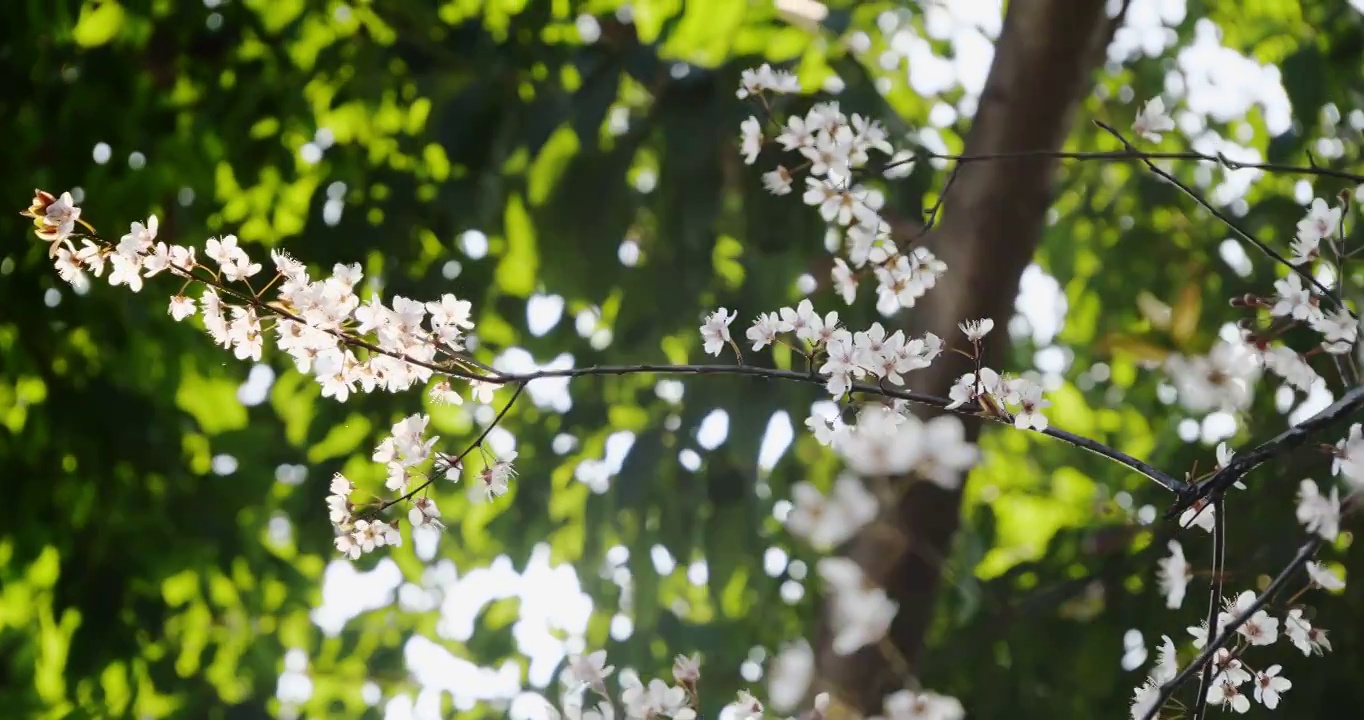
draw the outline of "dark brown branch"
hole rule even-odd
[[[462,462],[472,451],[481,446],[493,429],[498,426],[508,412],[517,401],[526,387],[526,382],[521,382],[516,388],[512,396],[503,408],[468,447],[452,460],[445,461],[449,468],[462,468]],[[381,504],[374,512],[379,513],[401,502],[409,500],[434,482],[435,477],[429,477],[404,495]]]
[[[1302,445],[1314,435],[1354,415],[1364,407],[1364,385],[1349,390],[1338,400],[1315,415],[1292,427],[1250,450],[1235,455],[1227,466],[1199,485],[1187,485],[1176,502],[1166,514],[1166,519],[1176,517],[1188,508],[1208,497],[1218,497],[1253,470],[1269,460]]]
[[[745,365],[692,365],[641,364],[637,365],[597,365],[579,368],[545,370],[521,374],[508,374],[484,380],[490,383],[526,383],[543,378],[573,378],[589,376],[645,374],[722,375],[736,375],[823,385],[827,378],[810,373]],[[1042,434],[1091,452],[1128,467],[1168,490],[1183,493],[1186,486],[1184,482],[1142,461],[1097,441],[1049,426]],[[854,383],[850,392],[902,400],[941,410],[948,410],[950,399],[906,390],[898,390],[868,383]],[[1009,419],[986,413],[980,406],[973,403],[952,408],[950,412],[1009,424]]]

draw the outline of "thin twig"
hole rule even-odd
[[[502,420],[521,395],[526,386],[525,381],[518,384],[512,396],[493,420],[487,425],[476,439],[448,464],[452,468],[460,468],[465,457],[481,445],[494,428],[498,426]],[[392,500],[386,502],[376,508],[373,512],[380,513],[396,504],[410,499],[433,483],[436,478],[428,476],[425,482],[421,483],[405,494]]]
[[[1210,633],[1215,632],[1216,624],[1223,593],[1223,572],[1225,565],[1226,536],[1225,503],[1223,498],[1219,497],[1214,503],[1214,531],[1213,572],[1210,584],[1210,595],[1207,616],[1207,625]],[[1192,720],[1203,720],[1208,703],[1204,702],[1215,676],[1214,665],[1208,664],[1202,674],[1197,692]]]
[[[1342,304],[1338,304],[1330,289],[1318,280],[1308,271],[1291,263],[1279,253],[1240,227],[1228,216],[1216,208],[1192,188],[1158,166],[1148,157],[1144,157],[1140,160],[1150,171],[1178,188],[1231,230],[1244,241],[1250,244],[1275,261],[1283,265],[1306,281],[1321,293],[1323,297],[1350,313],[1351,317],[1358,317]],[[1119,131],[1097,119],[1094,124],[1110,133],[1130,150],[1136,150]]]
[[[1231,170],[1254,169],[1270,173],[1312,175],[1349,181],[1356,184],[1364,184],[1364,175],[1315,165],[1305,166],[1277,163],[1265,163],[1234,161],[1222,154],[1212,155],[1193,151],[1173,152],[1144,152],[1128,144],[1123,151],[1079,151],[1029,150],[982,154],[953,154],[939,153],[923,148],[916,149],[910,158],[886,164],[885,169],[923,159],[934,159],[957,162],[971,162],[1034,158],[1083,161],[1119,161],[1180,160],[1215,163]]]
[[[546,378],[573,378],[589,376],[645,374],[722,375],[736,375],[823,385],[827,381],[824,377],[796,371],[743,365],[685,365],[639,364],[635,365],[597,365],[580,368],[551,369],[484,379],[488,383],[523,383]],[[1100,442],[1060,429],[1048,427],[1042,434],[1091,452],[1128,467],[1168,490],[1179,493],[1187,492],[1184,482],[1140,460]],[[855,393],[897,399],[973,417],[1007,423],[1007,419],[983,411],[979,405],[969,404],[949,409],[950,399],[906,390],[898,390],[868,383],[854,383],[850,390]]]

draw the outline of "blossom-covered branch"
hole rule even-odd
[[[1156,692],[1149,700],[1149,706],[1139,714],[1134,711],[1135,720],[1154,720],[1163,706],[1184,683],[1210,665],[1227,644],[1235,637],[1243,626],[1260,612],[1287,583],[1292,576],[1312,559],[1323,543],[1323,539],[1317,535],[1302,544],[1294,557],[1259,595],[1238,609],[1238,613],[1228,618],[1217,630],[1212,632],[1201,653],[1187,666],[1156,687]]]
[[[1354,388],[1318,415],[1239,456],[1219,446],[1216,471],[1185,481],[1100,442],[1050,426],[1044,387],[1033,375],[1011,375],[985,365],[983,348],[996,320],[964,318],[958,327],[970,346],[954,348],[932,332],[916,338],[881,324],[849,328],[836,311],[817,311],[809,298],[792,307],[757,309],[742,339],[755,352],[779,343],[805,359],[805,372],[748,365],[730,327],[739,313],[723,307],[708,313],[697,330],[703,353],[734,352],[737,364],[634,364],[503,372],[478,362],[467,350],[476,331],[472,303],[448,292],[433,300],[360,298],[361,266],[338,264],[322,276],[284,252],[271,252],[272,273],[229,236],[208,239],[201,264],[195,247],[159,242],[157,218],[135,223],[118,242],[99,236],[70,196],[37,191],[26,214],[62,279],[80,287],[109,269],[108,283],[139,292],[145,280],[164,272],[184,280],[167,309],[177,322],[197,316],[212,339],[240,359],[262,360],[267,332],[300,372],[315,377],[323,395],[344,403],[353,393],[424,389],[436,403],[493,403],[497,389],[515,384],[510,399],[457,456],[438,451],[424,412],[402,418],[372,452],[390,496],[359,500],[356,484],[337,472],[326,499],[338,551],[352,558],[402,541],[401,519],[386,514],[401,504],[411,527],[444,528],[429,489],[440,478],[460,483],[467,465],[478,469],[466,488],[472,501],[491,501],[510,492],[516,450],[494,452],[484,444],[531,383],[542,380],[637,374],[747,377],[822,386],[827,397],[805,422],[816,441],[837,453],[848,469],[825,492],[810,483],[795,483],[785,529],[820,551],[833,551],[879,519],[883,503],[870,489],[878,478],[909,475],[954,491],[980,455],[957,416],[970,416],[1037,432],[1113,460],[1175,493],[1180,528],[1199,527],[1215,535],[1207,626],[1189,630],[1203,654],[1180,672],[1174,642],[1166,635],[1156,665],[1133,699],[1133,717],[1154,717],[1183,681],[1201,672],[1198,718],[1213,703],[1243,713],[1250,703],[1239,688],[1253,676],[1243,667],[1244,650],[1276,641],[1279,621],[1262,609],[1297,567],[1306,567],[1312,587],[1335,588],[1344,583],[1308,558],[1340,532],[1340,489],[1302,480],[1296,516],[1313,538],[1263,595],[1224,600],[1226,492],[1259,465],[1292,449],[1364,407],[1364,388]],[[921,240],[934,223],[963,164],[1030,155],[954,156],[898,147],[880,122],[823,101],[801,115],[781,116],[781,96],[801,91],[794,74],[765,65],[744,72],[737,96],[759,100],[766,123],[753,115],[739,125],[739,151],[747,165],[776,153],[783,161],[761,175],[773,195],[789,195],[801,179],[800,200],[828,223],[835,256],[829,285],[846,304],[854,302],[864,281],[873,280],[878,310],[885,316],[915,307],[949,269]],[[1348,380],[1360,326],[1353,310],[1311,271],[1333,250],[1337,279],[1345,259],[1343,210],[1317,198],[1300,222],[1288,257],[1251,235],[1154,161],[1168,159],[1362,181],[1364,177],[1315,167],[1236,163],[1220,155],[1144,152],[1111,126],[1096,123],[1124,145],[1117,153],[1044,153],[1062,160],[1140,160],[1149,171],[1178,187],[1241,238],[1290,270],[1269,295],[1235,297],[1232,305],[1269,318],[1266,328],[1245,323],[1239,338],[1224,338],[1203,357],[1171,356],[1164,367],[1180,400],[1193,412],[1247,409],[1262,367],[1281,377],[1285,385],[1305,392],[1319,379],[1307,358],[1326,352]],[[883,645],[899,603],[852,559],[830,555],[815,566],[827,593],[833,652],[844,655]],[[621,702],[629,718],[693,720],[698,712],[699,659],[679,655],[670,682],[618,676]],[[881,211],[887,199],[878,183],[903,177],[924,157],[957,162],[916,237],[897,237]],[[571,656],[565,673],[564,716],[614,718],[604,651]],[[933,693],[904,690],[884,697],[885,716],[960,720],[962,703]],[[945,352],[957,352],[973,362],[943,398],[910,390],[914,372],[929,367]],[[1329,451],[1349,493],[1364,489],[1364,433],[1358,423]],[[1193,572],[1178,541],[1169,539],[1170,555],[1158,562],[1158,584],[1170,608],[1180,607]],[[1144,105],[1131,128],[1142,140],[1155,141],[1175,127],[1158,97]],[[1329,650],[1324,634],[1293,608],[1285,618],[1285,634],[1305,653]],[[1272,709],[1291,684],[1273,665],[1255,675],[1254,698]],[[745,690],[728,707],[743,720],[763,717],[763,705]],[[1301,324],[1319,335],[1312,348],[1299,351],[1284,341],[1284,332]],[[907,410],[909,402],[948,412],[926,421]],[[806,718],[823,720],[832,698],[820,694]],[[590,688],[603,702],[584,710],[583,693]],[[1224,647],[1235,632],[1242,640],[1234,653]],[[184,294],[197,283],[198,298]]]
[[[1357,414],[1364,406],[1364,385],[1348,390],[1330,406],[1250,450],[1238,453],[1211,477],[1202,483],[1187,486],[1167,513],[1167,518],[1176,516],[1211,497],[1216,497],[1237,483],[1257,467],[1302,445],[1313,436]],[[1357,462],[1364,462],[1364,446],[1353,447],[1343,440],[1336,448],[1339,457],[1355,457]],[[1360,481],[1364,483],[1364,473],[1360,473]]]

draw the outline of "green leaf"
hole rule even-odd
[[[495,279],[501,291],[512,296],[527,297],[534,291],[537,278],[538,260],[535,233],[532,221],[520,196],[513,195],[508,199],[505,211],[504,226],[508,247],[496,268]]]
[[[207,377],[199,374],[192,357],[185,357],[183,364],[181,381],[175,396],[177,406],[192,415],[205,435],[216,435],[246,427],[248,419],[246,409],[236,398],[238,382],[225,377]]]
[[[121,4],[113,0],[107,0],[103,2],[88,2],[82,8],[78,22],[72,32],[72,36],[76,43],[85,47],[97,47],[107,43],[117,36],[123,25],[125,17],[125,11]]]

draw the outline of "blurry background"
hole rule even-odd
[[[840,468],[802,426],[821,390],[731,378],[679,381],[638,376],[535,383],[490,442],[518,452],[519,479],[500,503],[471,505],[457,486],[437,486],[448,530],[354,562],[338,560],[322,497],[333,472],[379,486],[370,451],[397,418],[424,409],[447,451],[459,451],[501,406],[434,407],[422,394],[360,396],[338,405],[274,353],[254,367],[223,354],[193,323],[175,324],[164,310],[174,283],[157,277],[138,295],[98,282],[80,294],[59,279],[19,213],[36,187],[75,195],[90,223],[114,238],[154,211],[162,239],[200,246],[209,235],[235,233],[258,259],[279,246],[316,267],[358,260],[374,290],[426,299],[448,291],[475,302],[479,358],[508,370],[607,363],[700,361],[699,318],[716,305],[739,309],[738,335],[757,313],[809,297],[856,328],[879,317],[867,292],[848,308],[831,290],[824,224],[794,197],[772,198],[737,152],[738,123],[755,110],[735,97],[740,70],[768,61],[797,70],[809,96],[788,99],[787,112],[833,95],[845,111],[879,116],[899,139],[945,153],[963,149],[1006,23],[998,1],[828,3],[818,27],[760,0],[391,0],[382,4],[277,0],[12,2],[0,32],[0,194],[10,205],[0,230],[0,714],[15,718],[534,717],[567,652],[607,647],[614,665],[665,677],[673,653],[701,652],[708,716],[747,686],[781,709],[807,689],[801,653],[773,662],[786,642],[820,638],[815,555],[781,527],[793,482],[831,483]],[[906,640],[925,687],[960,697],[973,717],[1111,717],[1123,714],[1148,646],[1197,622],[1206,610],[1203,576],[1180,611],[1167,610],[1155,584],[1149,522],[1170,499],[1119,467],[1036,436],[990,429],[941,564],[941,583],[923,588],[924,637]],[[1226,298],[1269,288],[1279,269],[1245,251],[1192,203],[1133,164],[1062,163],[1054,170],[1055,198],[1038,220],[1039,249],[1009,283],[993,340],[1013,339],[1003,369],[1037,372],[1050,391],[1052,424],[1099,439],[1175,473],[1212,466],[1214,444],[1262,439],[1330,402],[1333,387],[1298,393],[1265,379],[1243,415],[1192,407],[1154,365],[1171,354],[1204,355],[1240,316]],[[1117,149],[1091,119],[1127,129],[1141,101],[1163,94],[1179,125],[1162,147],[1358,168],[1364,3],[1134,1],[1107,30],[1089,66],[1038,67],[1083,79],[1073,123],[1050,128],[1071,149]],[[1364,591],[1356,583],[1315,608],[1337,651],[1324,661],[1278,646],[1295,718],[1361,703]],[[1297,531],[1288,504],[1309,461],[1291,460],[1231,500],[1229,589],[1256,588],[1292,555]],[[1307,203],[1353,186],[1180,163],[1175,172],[1282,251]],[[911,226],[943,188],[950,164],[920,162],[911,176],[885,188],[887,213]],[[1195,567],[1207,566],[1208,536],[1197,530],[1181,538]],[[1329,559],[1360,567],[1348,534]],[[792,357],[775,351],[748,361],[790,367]],[[1055,97],[1008,97],[1008,103],[1054,103]],[[965,282],[954,265],[942,283]]]

